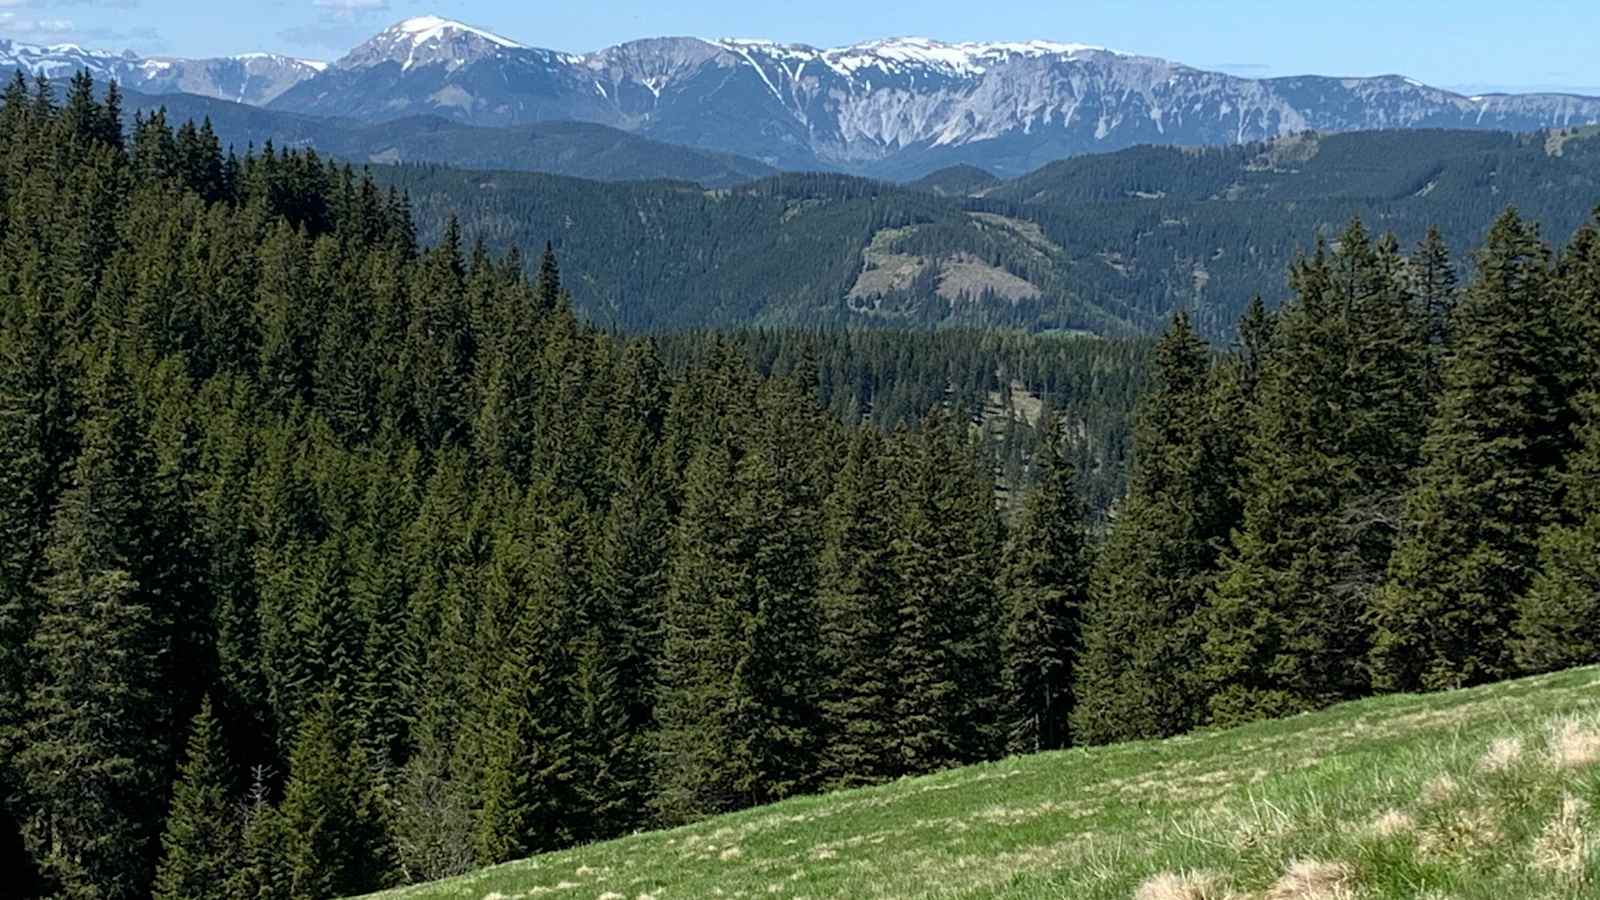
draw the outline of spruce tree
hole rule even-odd
[[[915,433],[903,435],[891,456],[891,551],[896,618],[889,656],[892,683],[898,688],[894,706],[896,732],[894,764],[907,773],[924,773],[993,757],[1004,743],[1000,731],[1000,605],[994,590],[995,562],[999,554],[1000,527],[994,503],[993,486],[966,437],[965,422],[935,410]]]
[[[819,732],[816,708],[818,638],[815,606],[815,504],[809,507],[783,495],[784,483],[778,472],[805,449],[792,443],[781,453],[784,434],[770,418],[765,424],[773,429],[757,448],[735,448],[738,437],[727,433],[700,446],[684,478],[684,508],[676,528],[668,578],[656,755],[656,810],[674,822],[774,800],[808,787],[815,772]]]
[[[311,900],[369,892],[386,885],[391,870],[386,839],[377,802],[370,789],[367,756],[338,723],[337,707],[330,694],[323,694],[300,727],[290,761],[290,770],[276,825],[282,829],[282,858],[288,873],[288,896],[294,900]]]
[[[489,664],[473,702],[480,712],[476,726],[458,737],[457,767],[479,760],[476,846],[480,863],[493,863],[569,844],[589,834],[589,816],[578,804],[579,751],[574,704],[575,657],[580,633],[581,560],[586,557],[587,519],[576,500],[560,499],[547,482],[536,484],[508,527],[498,534],[484,590],[486,602],[479,623],[475,654]]]
[[[162,838],[163,856],[155,878],[154,896],[159,900],[205,900],[231,897],[227,882],[241,863],[242,834],[227,753],[218,722],[207,697],[192,723],[185,760],[180,768]]]
[[[1362,695],[1366,689],[1361,668],[1347,664],[1370,644],[1366,616],[1371,597],[1387,567],[1400,500],[1420,445],[1423,408],[1420,399],[1426,346],[1399,274],[1401,262],[1391,243],[1373,244],[1357,221],[1340,236],[1336,250],[1301,262],[1291,282],[1299,295],[1282,309],[1253,400],[1245,462],[1243,527],[1235,536],[1204,620],[1211,718],[1223,723],[1291,713]]]
[[[1442,388],[1442,368],[1451,340],[1451,318],[1459,296],[1458,280],[1450,251],[1437,227],[1431,227],[1408,261],[1411,293],[1415,299],[1423,325],[1423,333],[1427,348],[1425,389],[1429,398],[1435,398]]]
[[[1376,639],[1371,658],[1375,686],[1384,690],[1448,689],[1506,677],[1518,671],[1511,651],[1516,599],[1525,592],[1538,563],[1538,534],[1558,516],[1557,474],[1572,440],[1570,412],[1562,368],[1568,353],[1551,289],[1549,254],[1535,227],[1510,210],[1496,221],[1478,258],[1478,274],[1455,309],[1453,344],[1442,371],[1443,391],[1422,448],[1422,464],[1405,504],[1404,529],[1389,567],[1388,582],[1374,601]]]
[[[1002,645],[1008,750],[1016,754],[1063,748],[1070,743],[1068,717],[1072,708],[1072,670],[1078,650],[1079,622],[1087,588],[1089,560],[1084,529],[1084,510],[1073,471],[1060,452],[1061,436],[1052,436],[1034,461],[1038,482],[1025,501],[1021,518],[1008,543],[1001,579],[1002,600],[1006,606]]]
[[[1573,369],[1573,401],[1578,445],[1562,474],[1565,497],[1560,522],[1547,530],[1540,539],[1538,572],[1516,608],[1515,659],[1521,670],[1536,672],[1600,662],[1600,534],[1600,220],[1599,216],[1578,233],[1562,256],[1556,288],[1560,293],[1563,321],[1580,351]]]
[[[1205,593],[1215,578],[1219,550],[1238,519],[1228,442],[1207,395],[1212,386],[1210,352],[1181,312],[1156,347],[1153,382],[1140,405],[1135,434],[1135,458],[1128,497],[1113,513],[1110,532],[1093,569],[1082,624],[1081,649],[1074,675],[1075,704],[1070,722],[1075,740],[1090,743],[1168,736],[1188,730],[1203,721],[1205,694],[1198,667]]]
[[[885,781],[904,771],[893,753],[898,729],[895,712],[897,690],[890,655],[898,618],[890,551],[891,517],[884,465],[885,441],[866,428],[855,431],[849,448],[824,506],[824,540],[820,558],[820,595],[824,681],[821,704],[825,724],[824,775],[830,785],[847,786]]]
[[[83,426],[82,449],[52,522],[46,555],[47,574],[41,588],[44,607],[32,644],[42,679],[29,698],[25,743],[15,762],[25,781],[31,811],[25,829],[35,859],[63,897],[135,897],[147,894],[154,868],[160,799],[167,781],[167,738],[161,730],[168,703],[162,692],[161,663],[169,638],[159,601],[135,576],[147,560],[159,557],[159,549],[139,544],[147,529],[145,490],[150,478],[149,452],[134,416],[134,402],[119,358],[102,360],[89,390],[90,414]]]
[[[241,847],[238,866],[226,881],[227,895],[252,900],[288,900],[291,896],[291,869],[287,854],[289,836],[284,819],[271,803],[267,769],[258,765],[254,771],[251,787],[242,808]]]

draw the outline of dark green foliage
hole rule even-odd
[[[667,578],[665,624],[657,714],[660,724],[657,748],[658,807],[669,820],[681,820],[775,799],[815,785],[818,752],[819,613],[815,606],[816,558],[820,537],[821,463],[815,434],[804,433],[805,420],[783,413],[795,397],[775,381],[759,389],[753,435],[747,442],[726,423],[711,422],[684,475],[682,512],[674,536],[673,562]],[[710,390],[735,390],[750,377],[727,369],[713,373]]]
[[[25,781],[30,812],[25,833],[43,870],[63,896],[136,897],[144,893],[154,866],[156,830],[170,751],[160,727],[168,715],[159,665],[169,645],[165,599],[149,587],[150,561],[159,558],[156,548],[139,543],[148,535],[149,452],[133,416],[131,391],[117,357],[102,361],[89,390],[90,416],[83,426],[82,448],[53,519],[46,551],[46,574],[41,586],[42,610],[32,641],[41,679],[29,698],[23,748],[15,762]]]
[[[288,900],[291,895],[291,874],[287,852],[289,836],[283,816],[271,804],[267,770],[258,767],[242,810],[242,846],[239,865],[226,882],[227,895],[255,900]]]
[[[1002,468],[1040,453],[1048,435],[1059,432],[1065,440],[1059,449],[1076,473],[1092,514],[1099,518],[1125,492],[1134,404],[1144,384],[1144,373],[1153,342],[1145,338],[1107,340],[1073,335],[1033,335],[1012,331],[953,329],[934,331],[743,329],[720,336],[737,344],[763,374],[802,377],[814,383],[817,400],[845,423],[870,423],[886,430],[917,423],[929,410],[941,406],[985,420],[987,444],[1015,509],[1015,499],[1031,482],[1035,470]],[[675,370],[702,363],[711,341],[707,332],[687,332],[659,337],[665,362]]]
[[[1217,686],[1210,702],[1211,719],[1222,724],[1310,709],[1366,693],[1364,671],[1347,663],[1371,644],[1365,615],[1388,562],[1407,475],[1415,464],[1424,416],[1427,343],[1402,280],[1403,263],[1388,243],[1374,244],[1355,222],[1339,238],[1336,249],[1301,262],[1290,279],[1297,296],[1280,311],[1248,408],[1243,521],[1212,597],[1206,625],[1207,677]]]
[[[281,857],[288,876],[287,896],[296,900],[313,900],[368,892],[384,885],[393,869],[387,858],[381,819],[369,780],[368,761],[359,744],[352,743],[337,721],[334,702],[325,694],[302,724],[291,756],[289,775],[276,825],[281,831]]]
[[[1451,342],[1451,317],[1458,298],[1458,280],[1449,249],[1437,227],[1431,227],[1409,261],[1410,282],[1408,286],[1414,297],[1426,343],[1426,387],[1428,396],[1436,398],[1442,387],[1443,362]]]
[[[536,247],[553,238],[566,264],[586,277],[569,285],[577,308],[597,322],[652,329],[762,324],[948,325],[1083,329],[1104,335],[1158,332],[1176,310],[1188,310],[1198,332],[1213,337],[1227,336],[1253,296],[1281,300],[1284,269],[1356,216],[1391,231],[1409,248],[1436,226],[1457,258],[1481,240],[1492,217],[1511,202],[1562,239],[1582,224],[1600,187],[1600,136],[1576,136],[1551,155],[1544,134],[1413,130],[1287,137],[1281,143],[1212,148],[1142,147],[1066,159],[984,190],[982,197],[935,196],[924,185],[901,188],[833,175],[785,175],[712,192],[681,183],[602,184],[528,173],[485,173],[417,166],[375,168],[375,177],[413,192],[427,239],[437,240],[449,211],[496,246]],[[917,279],[875,298],[848,300],[875,237],[894,253],[941,261],[965,253],[1032,283],[1041,298],[1015,301],[981,291],[958,302],[937,294],[938,277]],[[976,182],[957,176],[948,190],[960,195]],[[973,216],[980,213],[1016,221],[1016,228]]]
[[[1058,451],[1059,438],[1048,441],[1034,464],[1040,471],[1038,487],[1027,497],[1020,520],[1010,537],[1000,581],[1005,613],[1003,639],[1006,745],[1013,754],[1063,748],[1070,742],[1068,716],[1072,706],[1072,671],[1078,651],[1080,620],[1087,590],[1089,561],[1082,506],[1073,472]]]
[[[1581,348],[1573,401],[1578,445],[1564,473],[1565,503],[1559,523],[1545,532],[1540,541],[1538,573],[1517,606],[1517,639],[1513,649],[1520,668],[1536,672],[1600,661],[1600,224],[1599,220],[1586,227],[1571,244],[1559,264],[1559,281],[1565,297],[1564,324]]]
[[[1223,540],[1238,522],[1233,445],[1228,421],[1210,395],[1216,384],[1208,348],[1193,330],[1187,316],[1179,314],[1157,348],[1153,388],[1142,402],[1135,434],[1137,451],[1127,501],[1114,511],[1109,533],[1096,563],[1083,616],[1081,649],[1074,677],[1073,733],[1077,739],[1093,743],[1176,734],[1202,722],[1204,697],[1198,650],[1204,635],[1202,615]]]
[[[992,481],[980,466],[960,421],[935,413],[917,432],[900,434],[888,455],[890,497],[890,542],[896,622],[889,649],[890,683],[896,685],[894,763],[907,773],[920,773],[986,758],[1002,746],[998,641],[1001,609],[994,588],[995,562],[999,554],[1001,531],[994,507]]]
[[[194,720],[162,838],[163,856],[155,879],[154,896],[159,900],[207,900],[230,897],[228,882],[241,863],[242,832],[233,774],[228,762],[226,747],[209,699],[205,700]]]
[[[1422,464],[1405,505],[1404,529],[1390,565],[1388,583],[1375,600],[1376,640],[1372,655],[1374,682],[1383,689],[1446,688],[1493,680],[1517,672],[1511,651],[1516,602],[1537,569],[1539,533],[1559,518],[1558,472],[1572,443],[1572,418],[1564,379],[1573,358],[1553,290],[1549,252],[1532,226],[1511,211],[1498,219],[1478,260],[1479,276],[1465,291],[1452,322],[1454,339],[1442,373],[1443,391],[1422,447]]]
[[[889,664],[898,615],[890,547],[891,523],[883,438],[862,430],[853,437],[824,507],[823,546],[820,561],[820,587],[822,662],[825,672],[821,702],[826,741],[821,767],[830,785],[870,783],[896,777],[902,770],[893,756],[898,730],[894,707],[898,690]]]

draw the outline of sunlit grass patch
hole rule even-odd
[[[1586,669],[1449,694],[1380,698],[1278,721],[1175,739],[1021,757],[829,796],[800,798],[687,826],[547,855],[443,882],[391,892],[397,898],[567,897],[612,900],[760,897],[849,898],[1066,898],[1086,900],[1585,900],[1599,897],[1600,669]]]

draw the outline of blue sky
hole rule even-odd
[[[742,0],[579,0],[559,4],[522,0],[0,0],[0,36],[31,42],[73,41],[103,48],[192,56],[268,50],[331,60],[386,24],[427,11],[479,25],[532,45],[582,52],[636,37],[663,35],[765,37],[828,46],[896,35],[920,35],[949,40],[1049,39],[1098,44],[1254,77],[1308,73],[1340,75],[1405,74],[1437,85],[1468,88],[1577,89],[1600,95],[1600,0],[1345,0],[1333,3],[1302,3],[1280,0],[1185,2],[1174,0],[926,0],[915,3],[827,0],[776,3]]]

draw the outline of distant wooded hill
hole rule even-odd
[[[749,158],[648,139],[603,125],[574,122],[550,122],[504,127],[480,127],[425,114],[377,123],[276,111],[190,94],[146,94],[126,90],[124,107],[128,118],[165,109],[171,122],[210,119],[221,140],[242,154],[249,146],[262,147],[270,141],[279,148],[314,149],[319,153],[357,163],[443,162],[469,168],[539,171],[599,180],[682,179],[710,186],[731,185],[774,174],[777,169]]]
[[[1600,201],[1600,142],[1591,129],[1524,135],[1459,131],[1404,131],[1300,136],[1266,144],[1202,150],[1148,147],[1065,160],[1014,180],[998,182],[966,168],[937,174],[907,188],[840,175],[786,174],[719,191],[688,183],[598,183],[538,174],[472,171],[434,166],[377,167],[378,179],[410,191],[426,239],[438,237],[450,215],[494,247],[554,245],[584,278],[570,285],[579,308],[597,321],[633,329],[758,323],[987,325],[1114,334],[1151,332],[1178,309],[1189,309],[1202,332],[1222,336],[1256,293],[1273,305],[1284,292],[1285,265],[1357,215],[1376,233],[1394,232],[1404,249],[1416,245],[1430,225],[1439,225],[1465,274],[1465,249],[1482,241],[1485,223],[1509,205],[1517,207],[1552,240],[1563,243]]]

